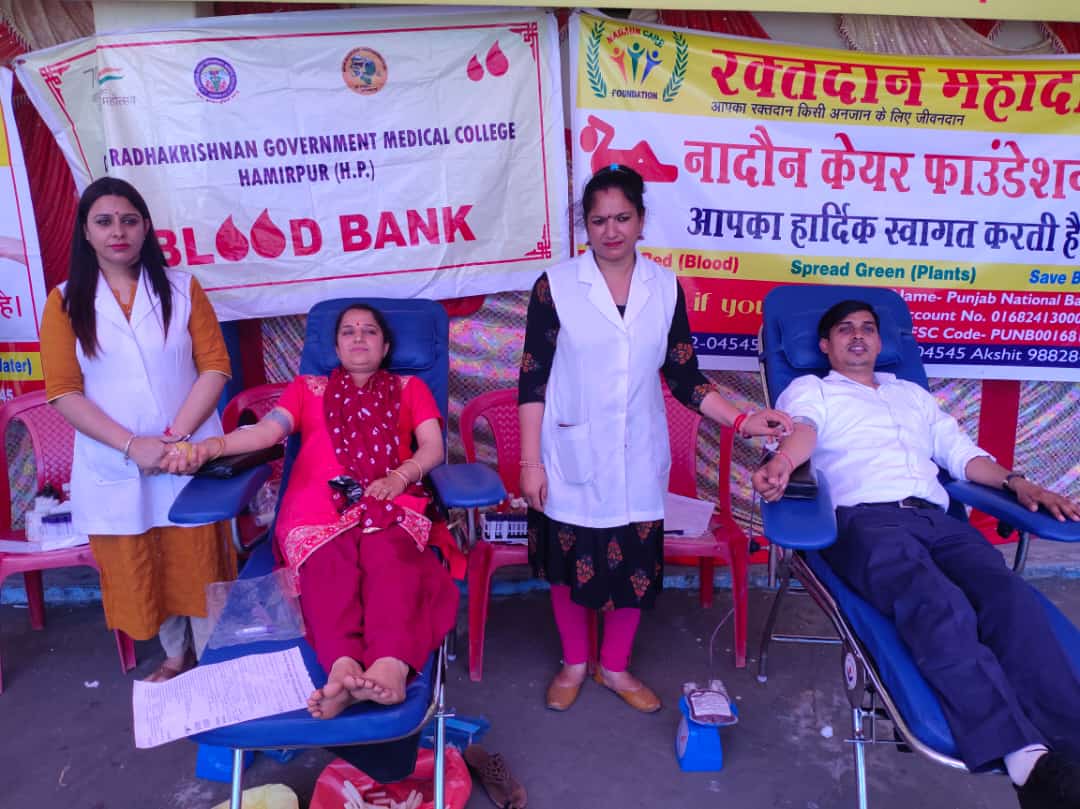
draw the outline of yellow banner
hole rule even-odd
[[[593,17],[582,17],[586,36],[583,64],[576,77],[578,106],[598,110],[622,110],[631,105],[635,111],[742,119],[788,120],[836,126],[849,124],[954,131],[986,131],[1035,132],[1080,130],[1080,61],[1072,59],[984,60],[862,54],[688,33]]]
[[[574,189],[582,189],[590,175],[613,165],[632,167],[646,181],[644,252],[680,274],[690,305],[690,323],[704,368],[741,368],[753,365],[761,296],[779,284],[840,284],[890,287],[906,291],[926,361],[949,361],[949,375],[1076,380],[1080,337],[1080,162],[1075,149],[1080,122],[1080,59],[1070,56],[1035,59],[906,58],[826,50],[729,37],[580,13],[571,17]]]
[[[34,381],[40,381],[44,380],[40,359],[40,352],[0,352],[0,381],[17,381],[21,382]]]

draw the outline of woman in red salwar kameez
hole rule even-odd
[[[428,499],[418,481],[444,458],[440,413],[430,391],[420,378],[398,376],[385,370],[393,340],[382,314],[367,305],[352,305],[339,315],[336,348],[341,365],[328,376],[298,376],[285,390],[274,409],[257,424],[193,446],[174,446],[176,465],[191,470],[212,458],[252,451],[272,445],[297,430],[302,440],[277,517],[275,535],[279,559],[297,576],[309,643],[329,676],[326,685],[312,693],[308,706],[313,717],[331,718],[355,702],[369,700],[387,705],[403,701],[408,674],[421,668],[456,620],[458,591],[447,571],[426,548],[432,525],[424,515]],[[353,497],[328,482],[343,475],[355,482]]]

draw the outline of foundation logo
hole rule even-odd
[[[343,81],[347,87],[357,93],[363,95],[373,95],[383,88],[386,83],[388,76],[387,65],[381,54],[371,48],[359,47],[348,52],[343,60],[341,69]]]
[[[645,29],[631,23],[619,24],[607,32],[610,20],[598,20],[591,26],[586,47],[586,76],[590,88],[596,98],[614,98],[674,101],[680,92],[686,76],[688,61],[688,47],[685,37],[677,31],[656,31]],[[610,88],[605,73],[618,85]]]
[[[210,57],[199,61],[194,70],[194,82],[198,93],[208,100],[220,103],[227,101],[237,92],[237,74],[232,65],[224,59],[217,57]]]

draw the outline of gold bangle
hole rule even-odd
[[[405,488],[403,491],[408,489],[408,488],[411,483],[407,477],[396,469],[391,469],[387,471],[390,474],[395,475],[403,481]]]
[[[419,474],[416,483],[423,479],[425,473],[423,467],[415,459],[410,457],[406,459],[403,463],[412,463],[418,470]]]
[[[219,444],[219,448],[217,454],[214,455],[212,459],[216,459],[225,455],[226,444],[224,436],[215,436],[211,438],[218,440]]]

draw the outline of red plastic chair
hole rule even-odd
[[[519,484],[520,438],[516,389],[502,389],[481,394],[466,404],[461,413],[459,430],[467,463],[477,461],[473,431],[477,420],[482,418],[487,421],[494,439],[497,459],[497,471],[510,498],[518,496]],[[526,546],[476,541],[470,536],[471,547],[469,551],[467,575],[469,631],[469,671],[471,680],[480,682],[482,675],[484,641],[492,576],[498,568],[510,565],[523,565],[528,563],[528,552]]]
[[[73,429],[56,410],[47,404],[43,390],[16,397],[0,407],[0,442],[5,442],[9,425],[14,421],[22,423],[30,436],[36,473],[36,492],[51,483],[58,492],[70,480],[74,435]],[[0,552],[0,584],[12,574],[23,573],[29,608],[32,629],[43,630],[45,622],[42,570],[76,566],[88,566],[98,569],[88,545],[29,554]],[[26,539],[25,532],[13,530],[9,467],[5,453],[4,463],[0,465],[0,539],[22,541]],[[123,673],[131,670],[136,664],[133,639],[117,629],[115,635]],[[0,674],[0,692],[2,692],[2,674]]]
[[[266,383],[241,391],[229,401],[222,413],[223,430],[228,433],[243,425],[255,423],[272,410],[288,383]],[[248,510],[237,516],[236,529],[239,551],[248,551],[251,545],[266,529],[256,524],[254,517]],[[270,481],[281,481],[284,459],[272,462]]]
[[[717,509],[709,525],[708,533],[701,537],[666,536],[664,540],[665,562],[697,558],[700,578],[700,603],[703,608],[711,607],[713,599],[713,575],[716,561],[727,563],[731,568],[734,633],[734,658],[737,669],[746,666],[748,594],[748,571],[749,539],[735,521],[730,510],[730,469],[732,458],[733,430],[725,425],[721,430],[719,440]],[[664,386],[664,395],[672,460],[668,486],[670,493],[697,498],[696,462],[697,444],[702,415],[680,404]]]

